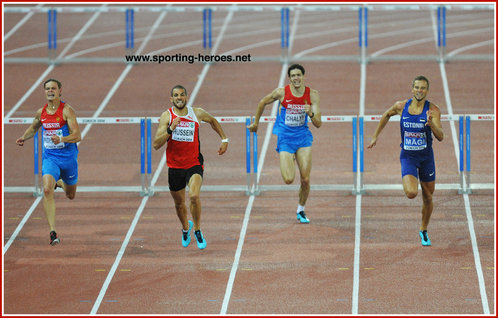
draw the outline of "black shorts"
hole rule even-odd
[[[184,169],[168,168],[168,179],[169,187],[170,191],[178,191],[184,189],[188,183],[190,179],[194,174],[198,174],[203,178],[203,168],[200,164],[192,167],[188,169]]]

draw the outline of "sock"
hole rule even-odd
[[[295,213],[298,213],[302,211],[304,211],[305,208],[306,207],[298,204],[297,212]]]

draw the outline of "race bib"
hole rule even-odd
[[[44,130],[43,137],[43,141],[45,149],[61,149],[65,147],[64,141],[57,144],[54,144],[51,138],[51,136],[56,135],[62,138],[63,134],[61,129],[58,130]]]
[[[178,125],[173,131],[172,136],[172,140],[183,142],[194,142],[195,128],[195,122],[181,121]]]
[[[304,110],[304,105],[290,104],[288,104],[287,107],[285,117],[285,123],[286,125],[291,127],[302,126],[305,124],[306,114]]]
[[[405,131],[404,136],[404,150],[422,150],[426,148],[427,146],[426,132],[409,132]]]

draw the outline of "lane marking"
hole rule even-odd
[[[5,35],[3,40],[4,42],[5,43],[10,36],[11,36],[23,25],[33,16],[35,12],[33,11],[31,11],[23,17],[9,32]],[[42,4],[38,4],[35,8],[38,8],[42,6]]]
[[[21,98],[7,114],[4,118],[4,120],[9,119],[16,110],[21,106],[34,91],[35,89],[39,88],[40,82],[44,81],[49,73],[54,69],[54,64],[51,64],[35,82],[22,98]],[[57,58],[61,58],[66,52],[70,50],[75,43],[97,18],[100,14],[100,12],[96,12],[71,40],[71,41],[64,49]],[[102,7],[106,7],[107,5],[103,3]]]
[[[236,274],[238,268],[248,224],[250,215],[255,198],[253,193],[249,198],[244,217],[243,224],[241,229],[237,248],[226,289],[220,313],[220,315],[226,315],[231,295]],[[256,179],[256,184],[259,184],[259,182],[264,164],[264,160],[266,155],[273,127],[273,122],[269,122],[267,128],[266,133],[261,152],[259,156],[258,171]],[[292,43],[294,38],[297,27],[297,22],[299,18],[300,11],[297,11],[294,20],[293,18],[292,33],[291,31],[289,42]],[[278,87],[282,86],[284,82],[288,66],[286,61],[282,66]],[[273,105],[271,115],[275,117],[277,110],[278,100]]]
[[[7,252],[9,248],[12,244],[31,215],[42,199],[42,197],[37,197],[29,209],[26,214],[16,228],[14,232],[10,237],[3,249],[3,256]]]
[[[477,242],[472,214],[470,206],[469,196],[465,193],[463,193],[464,202],[467,220],[474,258],[480,293],[483,312],[485,315],[489,315],[490,311],[487,296],[484,277],[480,259],[480,255]],[[443,85],[448,115],[452,116],[453,114],[452,105],[444,61],[440,61],[439,64]],[[450,121],[450,125],[455,155],[458,164],[459,160],[459,148],[456,130],[454,121]],[[435,35],[435,42],[437,38],[435,23],[435,13],[431,14],[433,28]],[[466,186],[466,179],[464,174],[463,177],[463,182]]]

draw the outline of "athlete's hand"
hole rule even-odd
[[[56,145],[62,142],[62,137],[61,137],[58,135],[52,135],[51,138],[52,142]]]
[[[433,122],[432,121],[433,116],[434,112],[433,110],[429,110],[426,112],[427,118],[427,120],[425,125],[428,126],[432,127]]]
[[[307,103],[309,102],[306,99],[305,101],[304,110],[308,115],[309,116],[311,117],[313,114],[311,111],[311,105]]]
[[[375,138],[373,137],[370,143],[367,147],[368,149],[373,148],[376,144],[377,138]]]
[[[25,139],[21,137],[22,138],[18,138],[16,141],[16,144],[20,146],[23,146],[24,144]]]
[[[228,144],[228,142],[222,142],[218,151],[219,155],[220,155],[224,154],[227,150]]]
[[[253,123],[247,126],[247,127],[250,131],[251,132],[257,132],[258,128],[258,123],[254,122]]]
[[[181,118],[180,117],[176,117],[175,120],[174,118],[170,126],[170,129],[173,131],[181,121]]]

